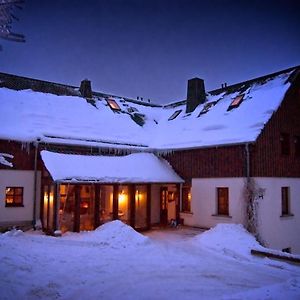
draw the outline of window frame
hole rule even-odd
[[[168,122],[169,121],[176,119],[182,111],[182,109],[178,110],[177,110],[168,118]]]
[[[192,212],[191,207],[192,197],[191,190],[191,186],[189,185],[187,185],[182,187],[182,199],[181,212],[184,213],[190,213]]]
[[[227,111],[229,111],[240,106],[243,101],[245,97],[245,94],[240,94],[238,95],[233,99],[228,108]]]
[[[121,111],[121,109],[119,105],[115,100],[111,98],[108,98],[106,99],[107,103],[112,110],[115,111]]]
[[[281,216],[291,216],[290,203],[290,187],[288,186],[284,186],[282,187],[281,188]]]
[[[217,205],[217,209],[216,214],[219,216],[229,216],[229,188],[227,187],[217,187],[216,190]],[[225,191],[225,194],[222,196],[225,196],[225,206],[226,206],[225,210],[221,207],[224,206],[224,202],[222,206],[221,203],[221,192],[224,191]]]
[[[16,186],[7,186],[9,187],[5,187],[5,207],[24,207],[24,187]],[[14,191],[11,196],[7,194],[7,189],[11,189]],[[12,197],[12,202],[8,202],[8,196]],[[16,202],[16,198],[19,197],[21,197],[21,201]],[[22,191],[19,193],[14,192],[18,189],[19,189]]]

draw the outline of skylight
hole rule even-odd
[[[168,119],[168,121],[175,119],[181,112],[183,110],[178,110],[174,112]]]
[[[236,108],[240,105],[243,100],[244,96],[244,94],[241,94],[239,95],[233,99],[233,100],[227,110],[228,111],[234,108]]]
[[[199,118],[199,116],[208,112],[210,108],[214,106],[217,102],[215,101],[213,102],[207,103],[205,104],[203,109],[201,110],[198,116]]]
[[[119,106],[115,100],[111,98],[109,98],[108,97],[107,102],[111,109],[115,111],[119,111],[121,110]]]

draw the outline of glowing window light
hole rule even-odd
[[[126,198],[126,194],[125,193],[123,189],[121,193],[119,193],[118,200],[120,204],[125,202]]]
[[[243,100],[244,96],[244,94],[241,94],[236,97],[234,99],[231,103],[229,107],[228,106],[228,111],[239,106]]]
[[[107,102],[111,109],[117,111],[121,110],[119,106],[115,100],[111,98],[109,98],[108,97]]]

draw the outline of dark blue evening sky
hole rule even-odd
[[[126,0],[96,1],[72,0],[50,1],[26,0],[23,10],[14,12],[21,20],[13,23],[13,31],[24,34],[27,40],[24,44],[0,40],[4,50],[0,52],[0,72],[4,72],[46,80],[76,85],[84,78],[90,79],[94,90],[135,98],[139,96],[158,102],[167,102],[185,99],[187,80],[196,76],[204,79],[207,91],[218,87],[225,82],[231,84],[263,75],[300,64],[300,1],[292,0],[231,1],[155,0]]]

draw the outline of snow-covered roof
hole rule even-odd
[[[41,152],[41,156],[47,169],[51,175],[54,181],[75,182],[94,181],[104,183],[181,183],[183,181],[175,172],[166,160],[157,157],[153,154],[149,153],[137,153],[124,156],[93,156],[66,154],[56,153],[43,150]]]
[[[262,80],[253,80],[244,84],[240,84],[235,88],[230,87],[207,94],[206,102],[198,106],[193,113],[185,114],[185,101],[176,105],[160,106],[152,106],[147,104],[118,97],[112,97],[120,109],[111,109],[106,98],[95,96],[92,102],[78,96],[60,96],[28,90],[16,90],[5,88],[0,88],[1,107],[0,112],[0,139],[4,139],[30,142],[38,139],[42,142],[49,143],[91,146],[97,147],[148,150],[145,151],[157,150],[164,151],[182,149],[254,142],[272,115],[278,108],[290,84],[288,78],[296,68],[267,77]],[[243,95],[243,99],[239,107],[228,109],[232,101],[239,95]],[[178,110],[182,110],[178,116],[170,121],[170,117]],[[200,114],[204,109],[205,107],[207,112]],[[207,103],[211,103],[209,109]]]

